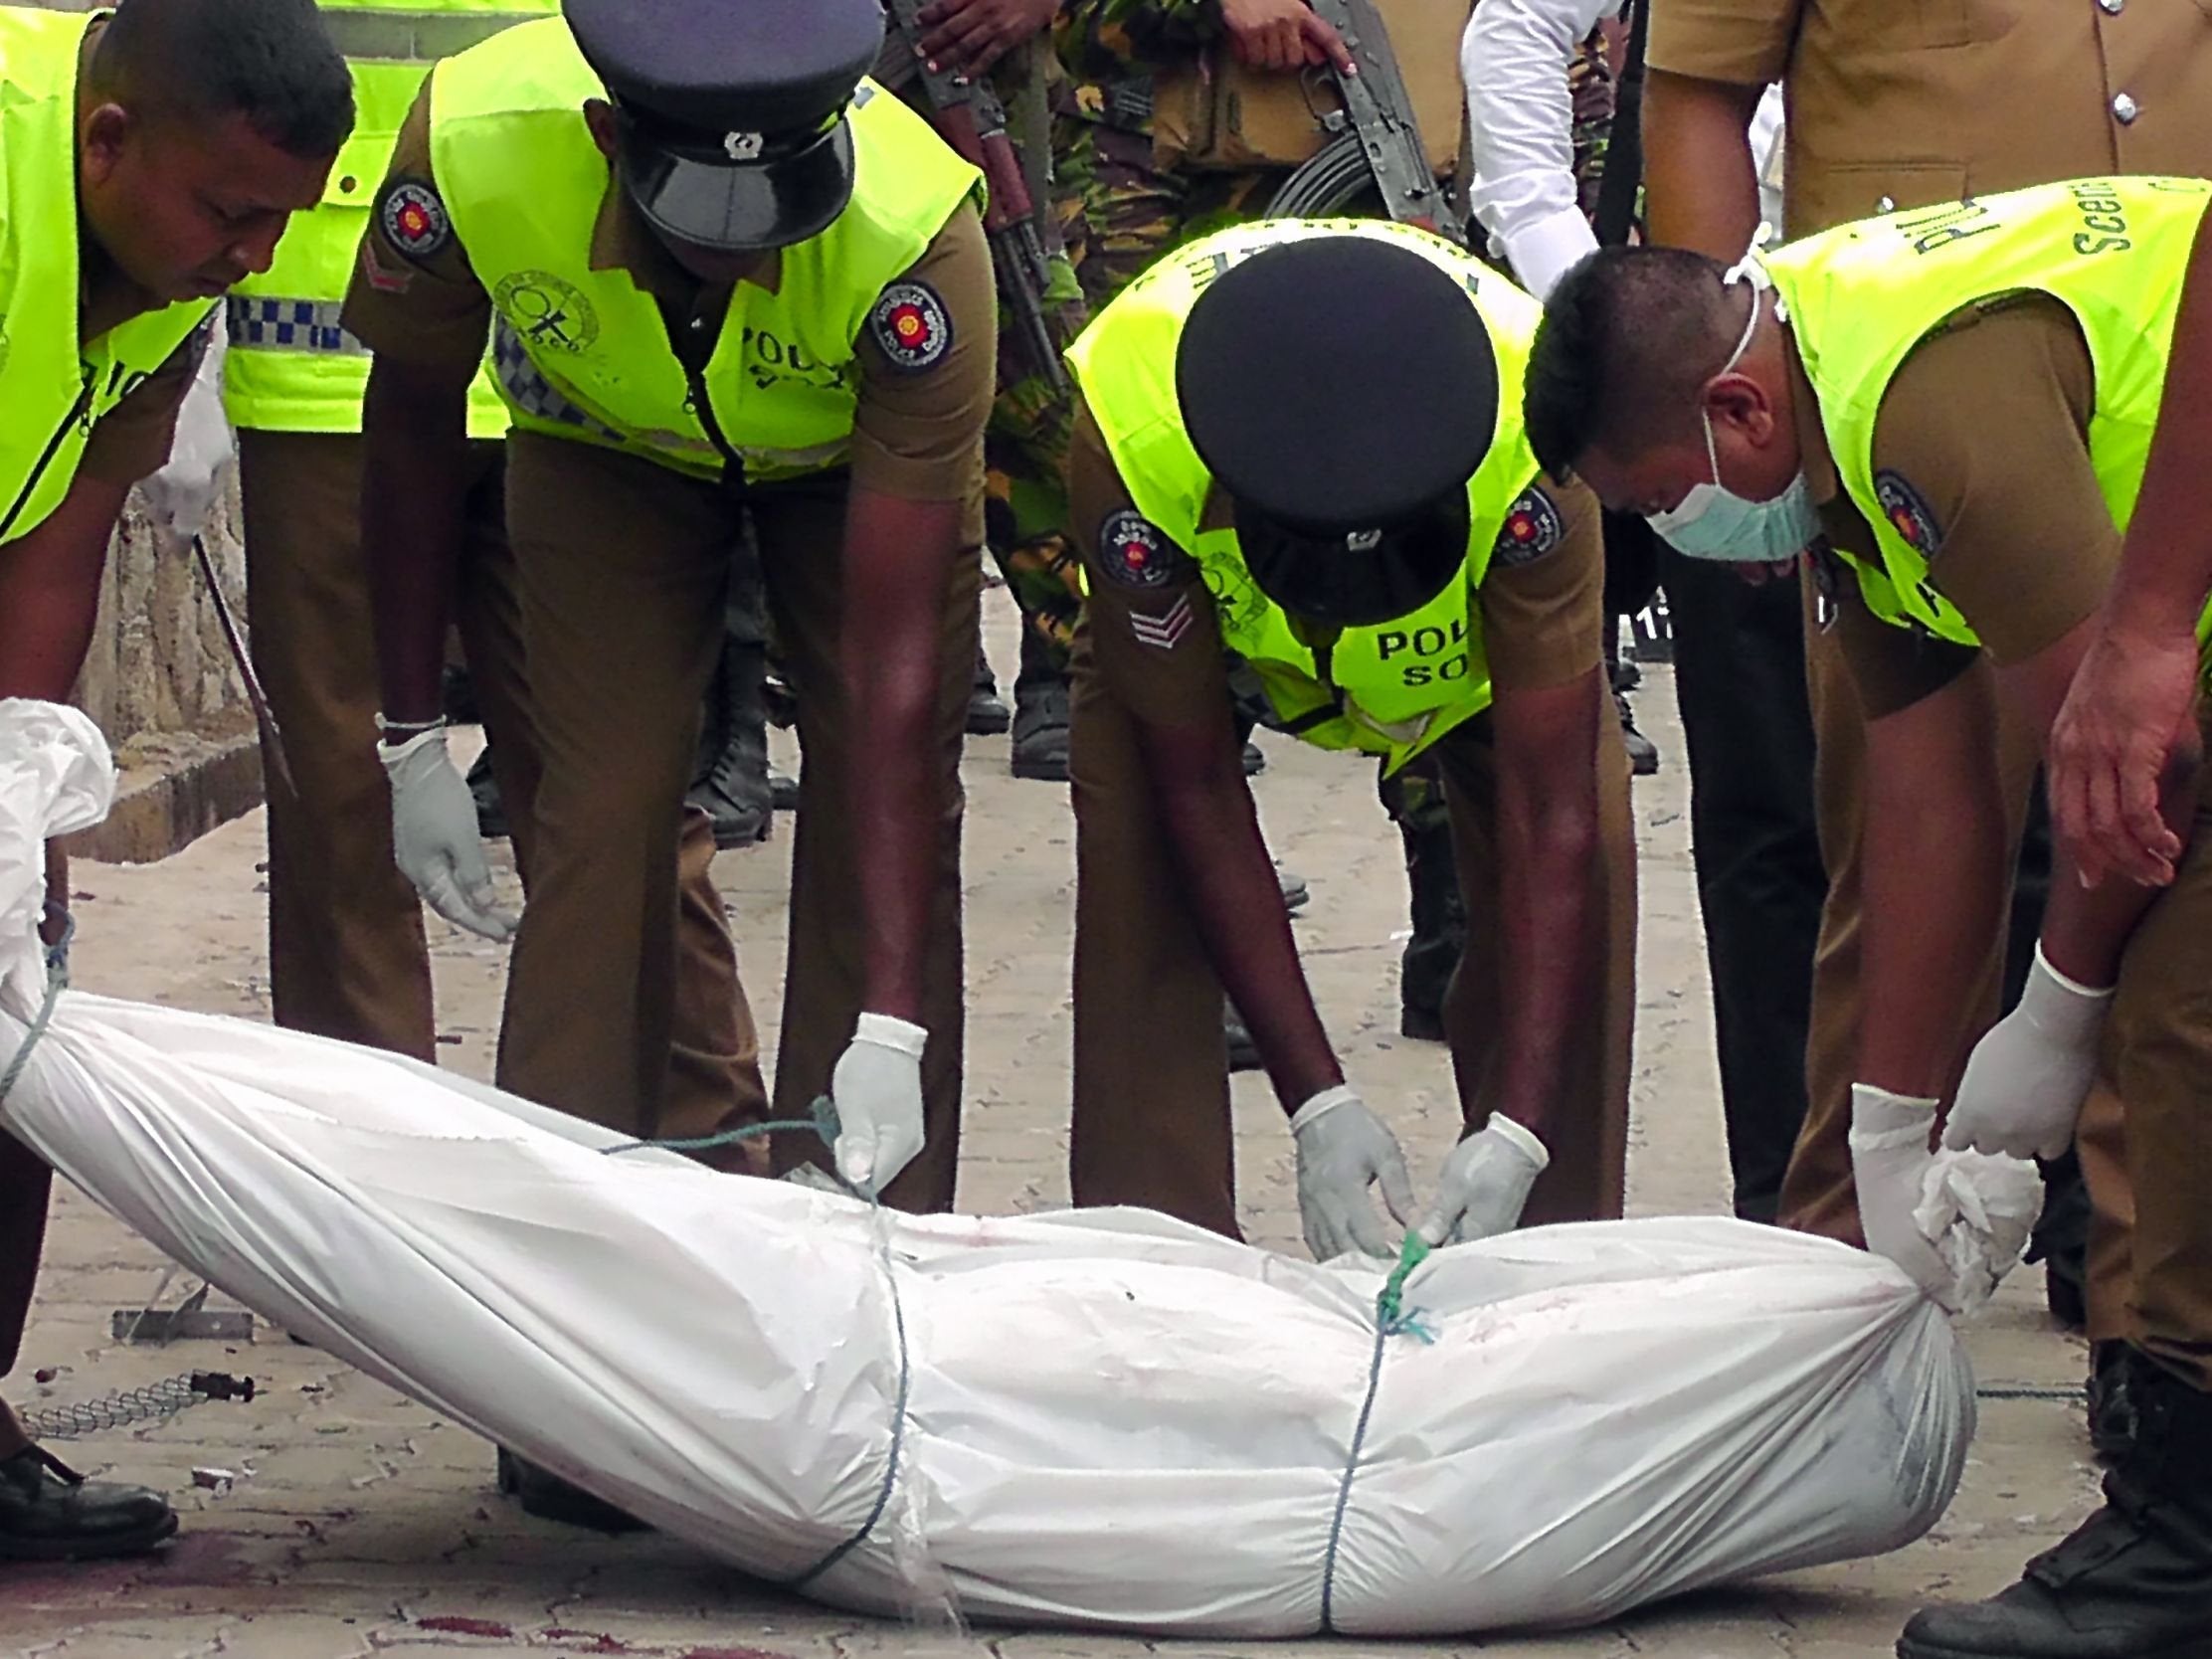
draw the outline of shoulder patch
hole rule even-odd
[[[911,371],[927,370],[942,360],[953,344],[953,326],[948,310],[935,288],[920,280],[901,280],[886,286],[869,316],[868,327],[878,346],[894,366]]]
[[[1529,564],[1554,550],[1564,537],[1564,522],[1557,506],[1543,489],[1533,486],[1517,497],[1505,515],[1491,555],[1491,564],[1511,569]]]
[[[430,183],[412,178],[395,181],[386,189],[379,208],[380,225],[387,240],[397,250],[412,260],[424,261],[443,251],[453,240],[452,220],[440,196]]]
[[[1873,483],[1877,501],[1895,533],[1909,546],[1924,557],[1930,557],[1940,548],[1943,537],[1941,527],[1924,494],[1901,473],[1892,469],[1881,469],[1874,474]]]
[[[1158,591],[1185,572],[1189,560],[1158,527],[1133,508],[1120,508],[1106,515],[1097,531],[1097,561],[1104,576],[1118,586],[1139,592]]]

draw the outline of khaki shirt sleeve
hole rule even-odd
[[[1922,343],[1894,377],[1882,403],[1873,440],[1874,488],[1897,528],[1928,557],[1931,583],[1961,613],[1998,665],[2016,664],[2049,646],[2099,609],[2115,572],[2121,542],[2090,461],[2087,433],[2095,398],[2094,370],[2072,312],[2046,296],[1967,312]]]
[[[1506,517],[1478,591],[1485,649],[1494,686],[1500,691],[1539,690],[1570,682],[1602,662],[1604,560],[1601,513],[1592,492],[1583,484],[1561,485],[1541,478],[1520,496]]]
[[[1650,69],[1681,76],[1742,86],[1760,86],[1783,78],[1795,40],[1804,0],[1645,0],[1652,8],[1645,61]]]
[[[343,313],[344,326],[379,355],[424,368],[449,367],[457,378],[472,377],[483,358],[491,325],[491,299],[469,266],[436,186],[430,157],[430,88],[427,83],[404,122],[359,251]]]
[[[851,455],[853,484],[908,501],[962,500],[971,493],[997,382],[997,300],[991,253],[977,209],[964,202],[912,268],[885,288],[857,340],[858,399]]]
[[[1088,410],[1079,408],[1071,440],[1069,462],[1069,531],[1084,565],[1088,586],[1086,620],[1095,663],[1110,694],[1141,721],[1164,727],[1190,727],[1223,719],[1230,695],[1213,599],[1201,582],[1196,561],[1137,511]]]
[[[132,484],[159,469],[169,458],[179,411],[201,362],[205,346],[204,336],[197,330],[93,427],[80,461],[79,472],[111,483]]]

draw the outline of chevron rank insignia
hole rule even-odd
[[[1130,627],[1137,644],[1170,652],[1179,645],[1195,624],[1195,614],[1188,594],[1180,595],[1167,613],[1156,617],[1133,611],[1128,613]]]

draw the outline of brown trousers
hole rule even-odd
[[[687,1138],[767,1116],[763,1102],[728,1103],[734,1043],[751,1047],[752,1025],[722,905],[698,861],[652,853],[675,839],[695,760],[700,708],[721,639],[731,557],[749,521],[783,657],[801,693],[802,795],[796,831],[784,1015],[775,1080],[774,1117],[806,1119],[852,1032],[863,993],[855,846],[842,801],[854,731],[836,656],[847,480],[842,473],[732,493],[647,461],[579,444],[519,433],[508,440],[508,506],[539,767],[528,902],[514,948],[500,1051],[502,1086],[630,1133]],[[960,906],[961,747],[978,621],[980,564],[962,558],[941,625],[940,744],[944,787],[924,1018],[928,1147],[886,1192],[888,1201],[916,1211],[950,1207],[957,1164],[964,995]],[[773,1168],[828,1160],[813,1137],[778,1137]],[[725,1029],[703,1044],[686,1034],[708,1015]]]
[[[1072,769],[1078,874],[1074,966],[1074,1057],[1071,1192],[1077,1205],[1138,1204],[1236,1237],[1232,1128],[1222,1024],[1223,993],[1177,876],[1163,856],[1164,835],[1133,719],[1096,670],[1087,628],[1078,632],[1072,667]],[[1617,1217],[1623,1209],[1630,1050],[1634,1014],[1635,860],[1627,760],[1616,722],[1601,722],[1602,919],[1608,955],[1604,1006],[1590,1011],[1587,1037],[1571,1046],[1563,1098],[1572,1112],[1553,1127],[1552,1164],[1531,1195],[1526,1223]],[[1499,1023],[1494,765],[1487,720],[1476,720],[1438,744],[1469,936],[1444,1009],[1454,1067],[1476,1124],[1491,1110],[1489,1081],[1502,1032]]]
[[[1817,745],[1815,805],[1830,885],[1815,960],[1807,1058],[1808,1111],[1784,1180],[1777,1221],[1784,1226],[1864,1246],[1848,1145],[1851,1088],[1856,1076],[1863,994],[1859,945],[1863,900],[1860,843],[1864,830],[1865,717],[1838,640],[1810,625],[1808,614],[1808,672]],[[2097,1341],[2125,1336],[2132,1201],[2117,1098],[2099,1090],[2083,1113],[2077,1148],[2094,1208],[2087,1269],[2090,1335]],[[2015,860],[2039,762],[2039,745],[2012,722],[2000,720],[1999,772],[2008,818],[2007,870]],[[1993,936],[1974,990],[1968,1021],[1957,1034],[1954,1071],[1945,1091],[1954,1088],[1972,1045],[1998,1014],[2006,940]],[[1983,678],[1992,704],[1996,695],[1993,672],[1984,660],[1969,671]]]
[[[2088,1156],[2092,1117],[2111,1123],[2125,1113],[2124,1153],[2131,1205],[2119,1219],[2127,1223],[2125,1336],[2202,1389],[2212,1390],[2212,767],[2200,774],[2193,831],[2173,884],[2148,910],[2124,952],[2100,1054],[2099,1074],[2084,1114],[2083,1150],[2101,1224],[2107,1216]],[[2092,1234],[2092,1268],[2099,1267],[2099,1237]],[[2212,708],[2199,716],[2212,738]]]

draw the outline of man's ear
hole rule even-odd
[[[1753,447],[1763,447],[1773,436],[1776,425],[1773,406],[1764,388],[1750,374],[1732,372],[1717,378],[1706,390],[1706,409],[1715,424],[1735,427]]]
[[[92,109],[84,119],[80,145],[86,179],[94,184],[104,184],[118,166],[123,149],[135,126],[135,118],[119,104],[104,101]]]
[[[584,103],[583,109],[589,129],[599,150],[611,161],[617,158],[620,146],[620,117],[611,102],[602,98],[591,98]]]

